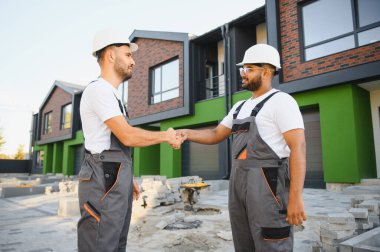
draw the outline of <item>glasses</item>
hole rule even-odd
[[[243,74],[248,74],[249,72],[255,70],[253,69],[262,68],[264,67],[255,66],[257,67],[252,68],[254,67],[245,68],[247,67],[241,67],[239,68],[240,74],[245,73]]]

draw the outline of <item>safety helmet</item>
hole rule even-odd
[[[95,58],[96,56],[96,52],[110,45],[115,44],[128,44],[131,50],[131,52],[133,52],[137,51],[138,47],[138,45],[134,43],[131,43],[128,37],[125,32],[120,31],[111,29],[105,29],[100,31],[95,35],[93,42],[93,47],[92,54]]]
[[[279,54],[276,48],[266,44],[257,44],[247,49],[244,55],[243,61],[237,64],[237,66],[242,66],[245,64],[257,64],[255,63],[264,64],[270,64],[276,67],[276,71],[278,71],[281,67]]]

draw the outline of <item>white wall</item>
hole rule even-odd
[[[380,117],[379,113],[380,103],[380,90],[375,90],[370,92],[371,108],[373,126],[374,136],[375,147],[376,161],[377,173],[377,177],[380,178]]]

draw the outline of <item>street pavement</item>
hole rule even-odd
[[[56,251],[58,252],[77,251],[76,244],[76,224],[79,216],[73,217],[62,217],[57,215],[59,199],[64,196],[57,194],[46,195],[44,194],[19,197],[5,198],[0,198],[0,252],[16,251],[19,252],[39,252]],[[348,194],[340,192],[331,192],[321,189],[304,189],[303,196],[308,219],[302,227],[298,227],[295,236],[294,252],[304,252],[311,251],[311,247],[319,241],[319,236],[317,224],[320,219],[330,213],[339,213],[346,212],[350,207],[352,194],[365,193],[371,189],[361,187],[357,187]],[[226,209],[227,205],[227,190],[224,190],[202,195],[199,204],[206,204]],[[133,244],[129,243],[126,251],[139,251],[139,248]],[[229,245],[224,251],[233,251],[232,240]],[[376,186],[374,193],[380,192]]]

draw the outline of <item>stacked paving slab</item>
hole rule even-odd
[[[349,209],[349,212],[354,215],[357,226],[357,233],[360,234],[380,225],[379,213],[380,199],[380,195],[355,195],[351,200],[351,209]]]
[[[380,225],[379,213],[380,199],[380,195],[356,195],[351,198],[351,208],[345,213],[333,213],[329,214],[326,220],[321,222],[320,229],[320,237],[323,250],[327,252],[335,252],[339,251],[339,244],[353,237],[361,234],[371,229]]]
[[[322,222],[320,228],[320,236],[323,249],[327,252],[337,252],[338,250],[339,243],[348,239],[352,237],[355,233],[356,225],[354,216],[350,213],[332,213],[328,214],[327,221]]]

